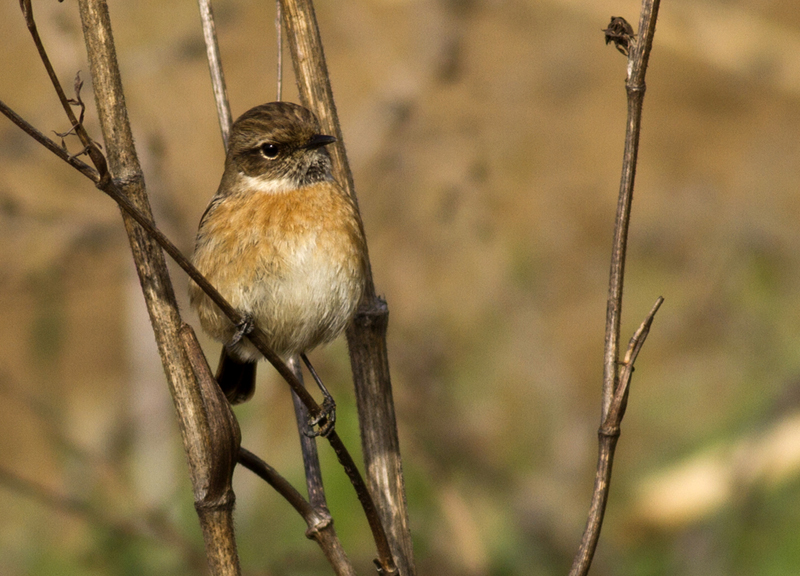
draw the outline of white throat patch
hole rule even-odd
[[[261,177],[253,177],[244,175],[240,175],[242,182],[242,187],[245,189],[253,190],[270,194],[282,194],[294,190],[296,186],[291,179],[286,177],[275,179],[268,179]]]

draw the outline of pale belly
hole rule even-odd
[[[201,227],[193,261],[198,268],[231,304],[234,308],[251,317],[266,334],[273,350],[283,357],[306,351],[333,339],[344,330],[353,315],[362,295],[364,282],[363,237],[351,205],[337,197],[305,198],[301,215],[259,205],[257,211],[251,208],[252,202],[238,206],[231,202],[221,208],[229,212],[224,219],[213,219]],[[237,330],[211,301],[194,283],[190,283],[190,299],[206,332],[223,343],[230,344]],[[255,360],[262,357],[246,338],[228,348],[241,360]],[[340,218],[329,218],[338,211]]]

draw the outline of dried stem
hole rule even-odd
[[[605,419],[618,383],[618,373],[620,325],[627,241],[638,152],[643,100],[646,87],[644,79],[650,54],[660,0],[643,0],[640,17],[638,38],[631,37],[629,41],[626,89],[628,110],[626,135],[612,253],[607,310],[605,341],[602,418]]]
[[[386,346],[386,329],[388,322],[388,309],[385,302],[376,295],[369,265],[365,294],[358,312],[347,333],[359,414],[362,445],[369,487],[378,509],[381,524],[385,528],[394,562],[402,575],[412,576],[415,572],[402,468]],[[322,44],[311,0],[280,0],[283,11],[301,103],[316,113],[325,132],[336,137],[338,142],[331,147],[335,178],[355,200],[356,194],[333,98]],[[383,553],[381,562],[385,571],[391,570],[392,559]],[[370,519],[374,534],[377,526]]]
[[[628,115],[623,163],[612,252],[606,322],[601,422],[599,433],[599,450],[595,481],[587,524],[569,576],[584,575],[588,573],[598,542],[609,492],[614,454],[625,409],[634,362],[648,333],[654,316],[664,299],[659,298],[648,316],[634,335],[623,363],[619,361],[620,322],[627,242],[637,158],[645,84],[644,80],[653,39],[660,0],[643,0],[639,25],[639,38],[634,38],[630,25],[621,18],[613,18],[606,35],[607,42],[612,41],[619,50],[628,57],[626,89],[627,93]]]
[[[215,22],[210,0],[198,0],[209,67],[212,85],[223,142],[225,150],[227,150],[232,118],[227,93],[217,38]]]
[[[300,440],[305,472],[307,488],[311,505],[318,510],[328,512],[316,442],[316,438],[308,435],[309,421],[308,411],[296,395],[292,393],[292,398]],[[294,356],[289,360],[289,364],[299,381],[303,383],[302,369],[298,356]]]
[[[240,570],[234,535],[233,512],[235,497],[232,487],[232,476],[238,457],[241,440],[239,427],[230,405],[215,380],[194,332],[188,324],[184,324],[180,331],[180,336],[194,373],[200,385],[208,426],[204,456],[208,479],[201,500],[196,499],[195,505],[201,524],[210,567],[213,574],[238,574]]]
[[[292,394],[292,399],[300,441],[310,507],[314,510],[315,518],[327,519],[327,523],[320,523],[320,527],[314,527],[310,524],[306,535],[317,540],[338,575],[354,575],[355,571],[336,536],[324,489],[316,441],[316,437],[311,437],[308,433],[309,412],[296,394]],[[298,356],[293,356],[289,362],[290,367],[294,372],[301,383],[303,382],[302,369]]]
[[[655,315],[664,300],[659,297],[648,315],[632,337],[625,357],[620,384],[612,401],[607,417],[602,423],[598,431],[599,440],[598,461],[592,498],[586,526],[579,550],[574,559],[570,576],[584,575],[588,573],[599,538],[608,497],[615,449],[620,433],[620,425],[625,412],[630,381],[634,368],[636,358],[646,338]]]

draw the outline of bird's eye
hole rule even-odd
[[[261,153],[268,159],[274,159],[278,156],[279,152],[279,146],[273,143],[265,143],[260,146]]]

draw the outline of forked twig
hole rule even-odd
[[[634,362],[645,340],[654,316],[663,301],[660,296],[650,313],[632,338],[623,363],[619,363],[620,322],[627,242],[637,158],[645,84],[644,80],[650,54],[660,0],[643,0],[639,24],[639,37],[634,37],[632,28],[623,18],[613,17],[606,32],[606,42],[613,42],[619,51],[627,56],[627,79],[626,84],[628,113],[622,173],[615,225],[608,294],[605,340],[601,420],[597,469],[589,514],[579,549],[573,561],[570,576],[583,576],[588,573],[598,542],[609,492],[614,454],[620,431],[620,423],[624,415]]]
[[[74,133],[80,140],[85,149],[77,155],[87,154],[91,159],[102,179],[109,177],[105,158],[97,145],[89,136],[82,123],[84,107],[80,97],[80,89],[82,85],[78,75],[75,81],[76,99],[68,98],[63,89],[41,40],[33,14],[31,0],[20,0],[20,6],[28,28],[44,66],[65,112],[71,124],[71,128],[65,134]],[[71,107],[75,101],[80,102],[81,112],[80,121],[75,115]]]

